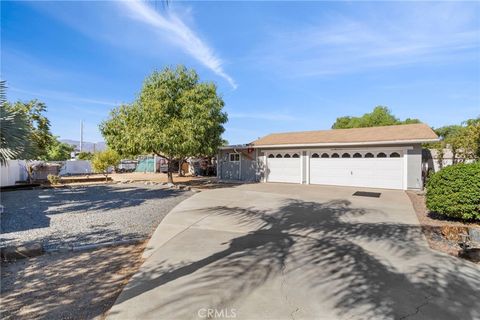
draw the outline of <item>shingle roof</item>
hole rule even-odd
[[[375,127],[347,129],[340,129],[313,131],[278,133],[271,134],[252,142],[252,146],[269,145],[289,145],[312,144],[333,144],[338,143],[340,144],[374,142],[372,143],[387,142],[416,141],[420,142],[425,141],[430,141],[433,139],[438,139],[438,137],[428,125],[423,124],[414,124],[398,125]]]

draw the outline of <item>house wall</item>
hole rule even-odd
[[[258,181],[257,160],[256,151],[249,153],[245,150],[236,150],[240,155],[240,161],[234,162],[229,161],[229,153],[235,153],[235,150],[231,149],[226,150],[220,150],[218,157],[218,169],[217,173],[220,179],[227,180],[254,181]]]
[[[407,189],[423,189],[422,170],[422,148],[420,144],[415,144],[417,145],[413,145],[413,149],[407,150]]]
[[[266,168],[265,161],[265,154],[272,150],[289,150],[293,148],[278,148],[256,149],[250,160],[245,155],[246,151],[242,152],[242,159],[241,163],[230,162],[228,154],[235,151],[233,149],[229,150],[221,150],[219,156],[219,178],[229,180],[258,181],[265,181],[265,172]],[[379,150],[383,148],[390,149],[404,149],[404,164],[406,170],[404,181],[409,189],[422,189],[423,185],[422,176],[422,149],[420,144],[414,145],[379,145],[359,147],[359,146],[344,146],[333,149],[341,151],[343,149],[353,149],[368,150],[372,149]],[[314,150],[317,151],[320,149],[328,150],[332,148],[296,148],[301,152],[303,165],[302,180],[303,183],[308,183],[308,153]]]

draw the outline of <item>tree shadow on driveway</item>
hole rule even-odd
[[[257,226],[254,231],[234,237],[228,243],[226,248],[196,261],[185,261],[171,265],[166,262],[142,270],[120,295],[117,304],[121,304],[153,290],[168,286],[160,300],[152,301],[148,310],[142,310],[141,316],[145,318],[195,318],[198,308],[226,308],[240,303],[258,289],[276,279],[281,279],[282,285],[276,294],[282,296],[284,303],[291,305],[291,313],[297,313],[306,318],[317,318],[321,314],[311,314],[309,310],[302,310],[297,305],[311,304],[317,312],[322,304],[328,302],[336,316],[342,318],[390,318],[401,319],[414,315],[427,314],[434,319],[474,319],[480,316],[480,303],[478,297],[480,271],[475,265],[430,251],[425,244],[419,227],[400,223],[375,223],[365,219],[354,219],[368,214],[372,211],[354,208],[348,200],[336,200],[323,203],[311,202],[289,199],[275,213],[249,208],[221,206],[204,209],[212,215],[235,217],[242,225]],[[295,297],[291,289],[304,291],[304,296]],[[119,309],[113,308],[111,315],[115,316]]]

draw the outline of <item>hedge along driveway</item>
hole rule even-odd
[[[146,239],[170,210],[180,202],[189,197],[192,193],[187,191],[167,189],[156,185],[131,184],[125,185],[104,184],[55,189],[42,189],[15,191],[2,193],[2,204],[4,208],[1,221],[1,235],[0,246],[20,245],[33,242],[41,242],[46,249],[53,249],[67,245],[79,246],[132,239]]]
[[[453,218],[458,218],[466,220],[480,220],[480,161],[469,164],[458,164],[446,167],[434,174],[430,177],[427,184],[426,203],[429,210],[433,212]]]

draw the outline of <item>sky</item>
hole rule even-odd
[[[277,132],[329,129],[338,116],[360,116],[378,105],[386,105],[399,118],[417,118],[434,127],[458,123],[480,115],[480,2],[339,2],[235,1],[193,2],[169,0],[168,5],[161,1],[1,1],[1,78],[7,81],[7,97],[9,101],[37,99],[46,102],[53,133],[61,138],[80,140],[80,121],[84,120],[84,140],[94,142],[103,141],[98,126],[115,106],[133,101],[140,91],[144,79],[153,71],[180,64],[196,70],[202,80],[216,83],[229,117],[224,137],[231,144],[247,143],[268,133]]]

